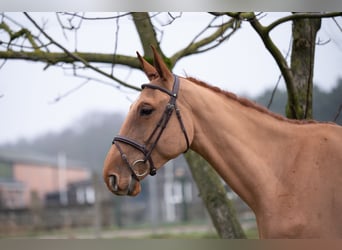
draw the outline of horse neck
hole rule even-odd
[[[267,114],[260,112],[252,107],[248,107],[231,98],[227,97],[226,95],[198,85],[193,84],[186,95],[187,101],[191,107],[192,111],[194,127],[194,136],[191,148],[205,158],[215,169],[227,184],[255,211],[257,204],[268,192],[272,192],[274,178],[273,178],[276,165],[271,155],[279,155],[281,148],[275,145],[277,138],[285,139],[287,130],[286,124]]]

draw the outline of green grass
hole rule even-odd
[[[200,232],[191,232],[187,233],[176,233],[178,234],[171,233],[153,234],[149,235],[144,238],[148,239],[219,239],[219,237],[216,233],[204,232],[206,233]]]
[[[143,238],[152,239],[219,239],[218,233],[214,232],[189,232],[187,233],[168,233],[154,234],[148,235]],[[250,229],[245,231],[245,232],[247,239],[258,239],[258,233],[257,229]]]
[[[113,227],[101,230],[101,235],[107,238],[126,239],[130,238],[149,239],[219,239],[218,235],[213,229],[209,231],[204,231],[196,230],[196,226],[202,226],[204,223],[190,223],[192,224],[184,223],[159,225],[157,230],[151,230],[151,225],[130,226],[123,229],[113,228]],[[63,229],[44,231],[29,231],[23,232],[13,235],[1,236],[0,238],[40,238],[44,237],[59,238],[79,238],[85,237],[94,238],[94,228],[70,228],[68,229]],[[257,229],[250,229],[245,231],[245,233],[248,239],[253,239],[258,238],[258,233]],[[127,231],[127,235],[121,234],[122,230]],[[194,226],[191,230],[188,226]],[[143,232],[140,234],[136,234],[136,232]],[[179,231],[174,229],[179,227]],[[182,227],[187,227],[186,229]]]
[[[259,239],[259,237],[258,230],[255,228],[251,229],[245,230],[245,232],[247,239]]]

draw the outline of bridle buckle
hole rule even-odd
[[[153,176],[155,175],[157,170],[154,165],[151,156],[152,152],[156,146],[174,110],[175,110],[176,116],[180,124],[181,128],[186,140],[187,146],[186,152],[190,147],[188,138],[185,127],[181,118],[180,112],[176,105],[176,99],[178,94],[179,86],[179,77],[176,75],[174,75],[174,81],[173,88],[171,92],[164,88],[157,85],[149,84],[143,84],[141,89],[148,88],[155,89],[165,93],[169,95],[170,99],[160,120],[147,141],[146,144],[141,144],[131,139],[124,136],[118,136],[114,137],[112,144],[115,144],[118,149],[120,153],[121,157],[128,167],[132,173],[132,177],[138,180],[140,179],[137,177],[142,177],[146,175],[148,171],[147,170],[142,174],[137,174],[134,170],[134,166],[141,163],[145,164],[148,160],[150,167],[150,175]],[[140,151],[144,154],[145,159],[136,160],[131,166],[126,156],[117,142],[121,142],[131,146]],[[149,143],[152,138],[156,138],[149,149],[145,146],[149,144]],[[159,129],[159,133],[155,136],[154,136]],[[164,125],[160,126],[162,122]]]

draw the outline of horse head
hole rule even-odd
[[[180,83],[182,79],[172,73],[157,52],[152,46],[154,57],[154,67],[150,64],[142,57],[137,53],[142,68],[151,83],[142,85],[142,90],[137,100],[132,104],[125,120],[119,132],[119,135],[115,137],[104,162],[103,175],[104,180],[109,190],[115,194],[135,196],[141,192],[140,181],[145,178],[148,174],[154,175],[158,169],[171,159],[176,157],[189,148],[193,134],[193,129],[189,107],[181,93],[182,89]]]

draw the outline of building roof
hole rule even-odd
[[[4,179],[0,178],[0,187],[5,187],[3,186],[12,188],[14,187],[15,188],[24,188],[24,184],[21,182],[16,180],[12,180]]]
[[[38,153],[13,151],[0,150],[0,161],[10,163],[16,163],[40,165],[45,166],[47,165],[53,167],[58,167],[60,164],[59,156],[58,155],[54,156],[51,156]],[[71,159],[67,158],[66,161],[66,167],[71,168],[83,168],[90,169],[90,166],[89,166],[84,162]]]

